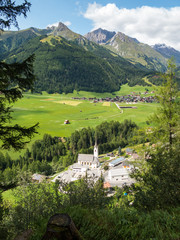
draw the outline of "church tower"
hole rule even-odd
[[[97,140],[95,140],[94,153],[94,157],[97,158],[98,158],[98,149]]]

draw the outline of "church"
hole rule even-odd
[[[98,168],[100,165],[98,158],[98,148],[97,143],[95,143],[94,150],[94,154],[78,154],[78,163],[79,165],[88,167],[93,168]]]

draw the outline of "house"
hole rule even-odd
[[[103,187],[105,189],[110,189],[111,187],[111,186],[109,182],[104,182]]]
[[[109,182],[104,182],[103,187],[106,191],[107,193],[109,193],[107,192],[112,193],[113,188]],[[109,194],[109,196],[110,196],[110,195]]]
[[[129,148],[128,148],[124,151],[126,151],[126,154],[131,155],[133,154],[133,149]]]

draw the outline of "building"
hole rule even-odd
[[[86,167],[84,166],[88,167],[87,166],[91,168],[98,168],[100,165],[98,158],[98,148],[97,144],[95,144],[94,149],[94,154],[78,154],[78,164],[82,167]]]
[[[108,177],[111,183],[112,182],[127,182],[132,179],[130,177],[129,175],[131,173],[125,168],[119,168],[117,169],[112,169],[108,171]]]
[[[106,156],[109,157],[110,157],[110,159],[114,158],[115,156],[113,152],[109,153],[107,153]]]
[[[70,124],[69,120],[65,120],[64,123],[65,124]]]
[[[130,162],[126,160],[124,162],[123,160],[122,167],[123,168],[125,168],[130,170],[134,169],[134,165],[132,164],[130,164]]]
[[[114,167],[122,163],[125,159],[124,157],[119,157],[121,158],[118,158],[110,162],[109,165],[110,167]]]
[[[132,155],[134,150],[130,148],[127,148],[125,151],[127,155]]]

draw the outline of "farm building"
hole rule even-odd
[[[65,124],[70,124],[69,120],[65,120],[64,123]]]
[[[124,161],[126,159],[123,157],[119,157],[121,158],[118,158],[110,162],[109,165],[110,167],[114,167],[118,165]]]

